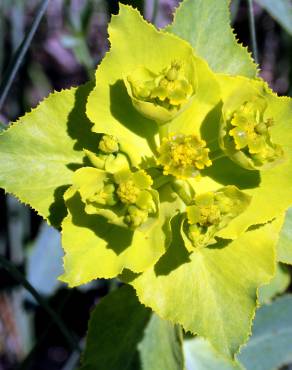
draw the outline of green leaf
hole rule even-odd
[[[81,370],[92,370],[97,368],[110,370],[127,369],[131,369],[131,364],[136,354],[138,343],[142,340],[144,330],[151,316],[151,311],[140,304],[137,299],[133,290],[130,287],[126,286],[115,291],[106,297],[97,305],[92,313],[88,326],[88,330],[86,342],[86,347],[82,359],[82,363]]]
[[[270,305],[266,305],[259,309],[253,327],[253,334],[249,341],[238,356],[239,361],[243,364],[246,369],[251,370],[273,370],[287,364],[292,363],[292,348],[291,344],[292,340],[292,295],[287,295],[279,298]]]
[[[264,222],[277,216],[286,211],[288,207],[292,204],[292,195],[291,191],[292,181],[292,174],[291,170],[292,162],[292,117],[291,113],[292,109],[292,99],[287,97],[278,97],[269,93],[268,92],[267,97],[268,104],[267,115],[274,118],[275,124],[272,128],[272,136],[275,143],[280,143],[284,151],[284,161],[271,169],[260,172],[260,182],[259,186],[252,189],[247,190],[247,193],[253,197],[253,199],[247,211],[234,220],[234,226],[239,228],[245,223],[250,225]]]
[[[169,322],[161,319],[153,313],[145,331],[143,340],[139,343],[138,347],[140,355],[141,369],[146,370],[159,370],[163,369],[172,370],[184,370],[184,360],[182,350],[182,339],[181,330],[178,326],[174,326]],[[133,367],[133,370],[138,370],[138,367]]]
[[[282,368],[283,365],[290,364],[292,360],[292,350],[291,346],[292,336],[292,320],[291,316],[292,304],[292,295],[287,295],[279,298],[271,304],[265,305],[258,310],[253,327],[253,334],[246,346],[242,348],[241,352],[238,356],[239,363],[232,364],[215,352],[209,343],[201,338],[195,338],[184,342],[184,350],[187,370],[238,370],[242,369],[251,370],[272,370]]]
[[[235,36],[230,26],[229,0],[220,1],[216,0],[184,0],[177,10],[172,25],[168,26],[166,30],[175,34],[189,42],[199,56],[207,60],[211,68],[216,72],[222,72],[233,75],[241,75],[249,77],[255,77],[257,73],[257,68],[246,48],[238,44]]]
[[[135,230],[111,224],[103,217],[97,214],[86,214],[80,195],[74,188],[70,188],[65,195],[68,214],[62,224],[62,244],[65,252],[64,263],[65,273],[59,278],[64,282],[68,283],[70,287],[86,283],[93,279],[102,278],[112,278],[118,275],[126,268],[138,273],[143,271],[153,265],[166,250],[170,242],[171,235],[169,223],[181,201],[177,198],[173,200],[173,191],[166,186],[160,196],[160,208],[159,219],[144,230],[143,225]]]
[[[105,297],[96,307],[92,313],[89,323],[89,327],[84,354],[82,358],[82,365],[80,370],[104,369],[109,370],[159,370],[163,369],[172,370],[183,370],[182,340],[177,328],[173,326],[169,323],[160,319],[155,315],[151,315],[151,311],[140,304],[136,297],[134,290],[128,286],[124,286]]]
[[[232,184],[243,190],[252,197],[251,203],[245,212],[231,221],[228,227],[220,232],[218,235],[224,238],[235,238],[250,226],[264,223],[284,213],[292,203],[292,174],[291,170],[292,162],[292,132],[291,128],[292,122],[292,99],[287,97],[278,97],[269,90],[263,81],[259,80],[253,80],[238,76],[234,77],[219,74],[217,76],[221,87],[222,99],[227,106],[231,109],[240,102],[250,99],[257,94],[263,95],[267,102],[267,109],[265,113],[267,118],[272,117],[274,121],[274,125],[271,129],[273,141],[280,144],[284,152],[284,159],[273,167],[262,171],[253,171],[242,168],[237,165],[227,157],[214,160],[212,166],[204,170],[202,179],[194,184],[194,189],[199,192],[212,191],[216,190],[219,186]],[[208,126],[201,128],[203,138],[210,131],[215,131],[219,123],[214,120],[208,120]]]
[[[286,263],[291,265],[292,263],[292,208],[289,208],[286,213],[286,215],[284,223],[282,229],[281,228],[278,244],[278,260],[281,262]]]
[[[89,97],[87,107],[88,116],[94,124],[93,131],[100,133],[104,133],[116,136],[120,143],[121,150],[127,153],[135,167],[155,153],[158,127],[155,121],[143,117],[134,107],[131,98],[128,94],[123,80],[129,77],[139,66],[143,66],[155,74],[159,73],[167,67],[174,61],[178,60],[189,66],[189,60],[195,60],[197,87],[194,98],[190,103],[194,110],[185,109],[184,113],[188,116],[186,120],[184,114],[180,114],[181,120],[174,120],[174,125],[181,127],[182,120],[185,126],[193,123],[193,113],[195,109],[197,117],[196,121],[197,129],[208,113],[219,100],[219,89],[213,75],[205,61],[193,55],[193,50],[188,43],[174,35],[155,29],[153,25],[147,23],[137,11],[130,7],[121,4],[119,15],[113,16],[109,26],[109,39],[111,47],[96,72],[96,86]]]
[[[189,340],[185,340],[183,346],[185,358],[186,366],[186,370],[242,370],[242,368],[239,364],[233,363],[216,352],[212,347],[209,342],[201,338],[194,338]]]
[[[220,241],[211,247],[198,248],[191,254],[187,252],[179,235],[179,217],[173,218],[173,240],[165,255],[158,262],[155,266],[135,278],[128,278],[134,287],[141,302],[150,307],[161,317],[183,325],[184,329],[207,338],[217,350],[226,356],[233,357],[240,347],[247,339],[250,332],[251,323],[256,307],[256,296],[257,288],[270,280],[274,273],[274,248],[277,238],[277,234],[271,224],[246,233],[233,241]]]
[[[0,163],[1,167],[0,184],[6,191],[15,195],[23,202],[29,204],[53,225],[58,226],[65,213],[63,194],[66,187],[72,183],[73,169],[82,164],[84,154],[81,149],[85,148],[93,150],[97,141],[96,137],[90,130],[91,123],[85,115],[85,103],[91,87],[91,83],[76,89],[65,90],[51,94],[36,108],[22,117],[1,134],[0,143]]]
[[[292,5],[290,0],[256,0],[257,3],[261,6],[277,21],[278,21],[281,26],[291,35],[292,35]]]
[[[259,300],[260,304],[266,303],[272,300],[275,296],[280,294],[284,292],[288,287],[290,283],[291,279],[291,278],[290,274],[288,270],[284,265],[278,264],[277,267],[275,276],[273,278],[268,285],[266,285],[262,286],[259,290]]]

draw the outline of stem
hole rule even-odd
[[[249,26],[251,39],[252,47],[252,51],[255,62],[258,64],[258,53],[257,42],[255,25],[255,21],[253,5],[253,0],[248,0],[248,12]]]
[[[210,158],[212,162],[213,162],[224,157],[226,157],[226,154],[220,149],[218,149],[211,153]]]
[[[158,189],[170,182],[173,178],[173,176],[169,175],[161,175],[161,176],[154,178],[153,183],[153,188],[157,190]]]
[[[53,321],[51,320],[50,320],[44,331],[42,333],[38,338],[33,347],[27,355],[23,361],[17,368],[17,370],[27,370],[32,369],[34,356],[38,353],[38,351],[43,344],[43,343],[50,331],[53,325]],[[58,306],[58,308],[56,312],[60,315],[65,305],[72,293],[71,289],[62,300]],[[72,350],[73,354],[77,351],[80,353],[79,350]]]
[[[16,51],[13,56],[10,62],[4,75],[3,80],[0,86],[0,110],[1,110],[5,100],[21,64],[29,47],[41,20],[48,6],[49,0],[43,0],[39,8],[29,31]]]
[[[215,143],[216,143],[218,147],[218,137],[216,137],[212,139],[207,141],[205,139],[206,143],[207,147],[213,146],[211,145]]]
[[[151,19],[151,23],[155,24],[158,13],[159,7],[159,0],[153,0],[153,10]]]
[[[180,197],[186,205],[189,205],[192,201],[195,195],[193,190],[189,183],[185,181],[179,180],[175,180],[172,184],[172,186],[175,191]]]
[[[59,316],[49,305],[40,295],[17,268],[9,261],[5,257],[0,256],[0,263],[14,278],[16,280],[34,297],[37,302],[41,305],[58,327],[61,332],[71,348],[75,350],[78,349],[81,351],[77,342],[73,338],[71,334],[62,320]]]
[[[158,129],[160,143],[161,145],[162,140],[164,137],[168,138],[169,134],[169,130],[168,123],[159,125],[158,124],[159,130]]]
[[[234,24],[235,21],[237,16],[240,4],[240,0],[233,0],[231,3],[231,24]]]
[[[80,359],[80,353],[76,351],[74,351],[70,356],[64,366],[63,366],[61,370],[73,370],[77,368],[78,363]],[[85,344],[85,339],[82,339],[80,342],[80,347],[83,348],[84,348]]]
[[[212,162],[214,162],[219,159],[226,157],[227,157],[223,152],[222,154],[217,156],[213,158],[212,157]]]

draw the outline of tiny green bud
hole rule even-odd
[[[160,88],[161,87],[164,87],[166,90],[168,86],[168,80],[166,78],[162,78],[159,83]]]
[[[172,67],[167,71],[166,76],[167,80],[172,81],[176,80],[178,76],[178,70],[174,67]]]
[[[103,135],[103,136],[99,143],[99,147],[98,148],[103,152],[108,154],[118,152],[119,150],[119,145],[117,140],[114,136],[108,135]]]
[[[148,217],[148,212],[137,207],[137,206],[132,205],[130,206],[129,206],[127,215],[125,217],[125,222],[130,226],[135,228],[138,227],[146,221]]]
[[[128,204],[132,204],[136,203],[140,190],[131,179],[120,183],[117,190],[117,194],[122,203]]]
[[[83,150],[89,160],[93,166],[94,166],[99,169],[104,169],[106,160],[107,160],[107,155],[101,154],[96,154],[88,150],[85,149]]]

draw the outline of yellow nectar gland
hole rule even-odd
[[[140,193],[140,189],[136,186],[132,180],[128,180],[119,184],[117,191],[117,194],[122,203],[129,204],[134,204],[137,200],[138,196]]]
[[[162,143],[159,149],[159,156],[157,160],[158,164],[162,165],[164,169],[164,174],[166,175],[170,174],[178,178],[182,178],[199,177],[200,173],[199,171],[212,165],[212,163],[208,156],[209,150],[206,146],[206,142],[195,135],[186,135],[178,134],[176,135],[172,135],[168,138],[163,138]]]

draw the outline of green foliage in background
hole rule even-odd
[[[169,323],[160,319],[148,309],[139,303],[134,290],[130,287],[125,286],[112,293],[111,293],[98,304],[92,314],[89,323],[89,329],[87,337],[87,341],[80,370],[89,370],[95,368],[96,364],[102,368],[110,370],[159,370],[163,369],[174,370],[179,370],[184,367],[184,363],[182,351],[182,337],[180,331]]]
[[[243,347],[239,355],[237,364],[232,364],[214,352],[208,342],[198,338],[184,341],[184,349],[186,361],[186,370],[272,370],[291,363],[292,357],[291,341],[292,331],[291,311],[292,307],[292,299],[291,295],[284,295],[276,300],[271,304],[265,305],[259,309],[253,327],[253,334],[245,347]]]

